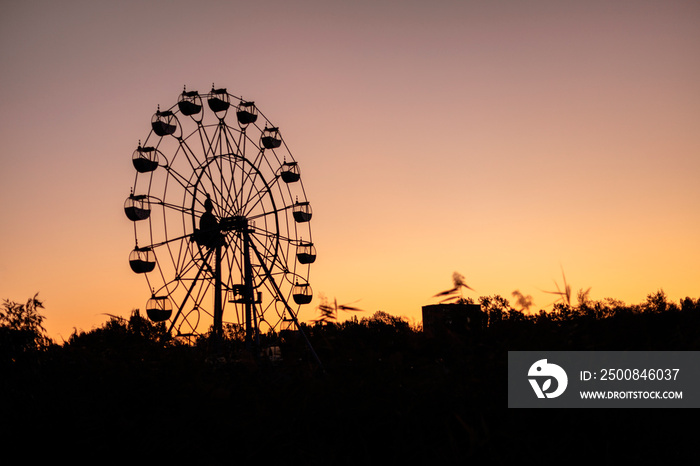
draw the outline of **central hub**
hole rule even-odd
[[[228,217],[222,217],[219,224],[221,231],[239,231],[237,232],[249,231],[248,226],[248,219],[243,216],[232,216]]]

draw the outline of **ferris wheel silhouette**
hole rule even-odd
[[[147,317],[156,322],[167,322],[169,332],[184,338],[209,332],[220,337],[225,327],[240,330],[249,349],[259,344],[260,336],[268,332],[290,329],[301,330],[297,317],[299,307],[312,301],[313,293],[308,280],[310,267],[317,257],[310,226],[313,213],[302,183],[300,168],[283,139],[280,130],[265,117],[255,104],[213,86],[209,93],[183,90],[176,104],[163,111],[159,106],[151,121],[151,130],[133,153],[132,160],[136,173],[131,192],[124,204],[125,215],[133,222],[135,245],[128,259],[133,272],[144,275],[152,294],[146,305]]]

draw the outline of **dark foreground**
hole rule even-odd
[[[612,410],[508,410],[507,405],[507,350],[700,350],[700,309],[689,308],[665,312],[623,313],[605,318],[578,315],[564,320],[503,318],[481,330],[446,332],[430,339],[399,319],[375,315],[374,319],[306,328],[325,367],[321,372],[302,343],[291,338],[283,346],[283,359],[278,362],[242,356],[233,343],[214,358],[205,344],[192,347],[166,345],[131,324],[113,322],[99,330],[73,336],[68,342],[40,351],[2,354],[0,439],[5,459],[17,454],[31,464],[62,460],[78,463],[117,464],[234,464],[252,461],[261,464],[459,464],[463,463],[568,462],[578,458],[599,463],[628,463],[641,460],[677,464],[694,454],[698,430],[695,410],[622,409]]]

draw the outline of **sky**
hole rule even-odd
[[[661,288],[671,300],[700,296],[700,3],[693,1],[380,1],[75,1],[4,1],[0,22],[0,298],[23,302],[38,292],[45,305],[45,328],[56,341],[102,325],[110,314],[127,316],[151,297],[146,281],[129,269],[128,256],[133,247],[133,227],[122,209],[135,175],[130,158],[138,142],[147,135],[156,106],[173,106],[184,86],[206,92],[213,83],[252,101],[283,130],[285,141],[302,169],[304,188],[314,211],[311,230],[319,254],[310,274],[315,300],[301,309],[301,320],[314,319],[320,295],[362,308],[367,316],[379,310],[420,323],[422,306],[438,302],[434,294],[452,287],[452,274],[459,271],[473,289],[466,297],[501,295],[513,301],[514,289],[533,297],[537,309],[549,309],[556,296],[545,293],[563,285],[562,270],[573,291],[590,288],[591,299],[616,298],[635,305]]]

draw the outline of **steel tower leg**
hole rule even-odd
[[[214,308],[214,335],[217,340],[221,340],[223,333],[223,316],[222,293],[221,264],[221,245],[219,241],[215,248],[215,285]]]
[[[248,232],[244,230],[243,235],[244,269],[245,305],[245,319],[246,323],[245,336],[245,346],[248,351],[252,351],[254,346],[254,338],[257,338],[258,329],[257,328],[257,320],[254,314],[254,292],[253,275],[250,254],[250,242]]]

